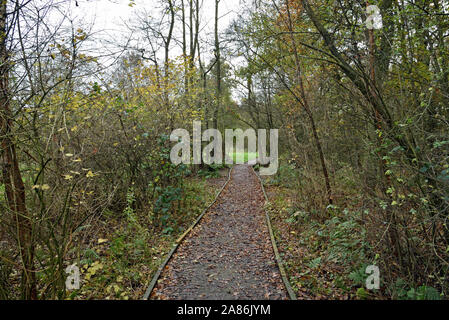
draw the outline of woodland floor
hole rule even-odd
[[[259,181],[250,167],[246,165],[236,165],[232,170],[231,179],[215,203],[206,213],[200,222],[184,240],[164,269],[158,282],[151,295],[150,299],[288,299],[276,262],[269,235],[264,213],[264,197]]]

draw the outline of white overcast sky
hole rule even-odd
[[[144,9],[151,14],[154,12],[155,17],[159,16],[160,0],[134,0],[135,6],[129,6],[130,0],[77,0],[78,6],[75,5],[75,0],[71,0],[67,10],[71,12],[71,16],[76,20],[80,19],[93,26],[92,32],[101,32],[96,35],[101,39],[119,41],[126,38],[129,32],[125,25],[131,23],[137,11]],[[203,0],[203,5],[201,9],[200,16],[201,21],[200,28],[201,29],[200,36],[202,40],[213,39],[212,33],[214,27],[215,7],[215,0]],[[237,17],[239,10],[243,5],[244,1],[240,0],[221,0],[219,4],[219,27],[220,31],[224,31],[229,25],[231,21]],[[181,28],[178,21],[178,30]],[[175,1],[180,4],[180,0]],[[185,0],[186,5],[189,0]]]
[[[88,19],[94,18],[98,28],[112,30],[119,30],[123,20],[127,21],[133,17],[134,12],[140,8],[144,8],[149,12],[157,6],[159,6],[158,0],[135,0],[135,5],[132,7],[129,6],[130,0],[78,0],[79,7],[75,7],[75,1],[71,2],[72,7]],[[221,0],[219,4],[220,28],[226,28],[239,10],[241,0]],[[213,28],[214,17],[215,13],[215,0],[203,0],[202,17],[203,19],[202,24],[208,24],[209,29]],[[185,4],[189,1],[185,0]]]
[[[63,14],[67,14],[74,23],[73,27],[86,29],[87,25],[91,28],[89,33],[93,34],[89,42],[83,45],[85,52],[94,56],[103,56],[100,59],[105,67],[114,62],[117,53],[121,52],[120,46],[125,44],[130,35],[130,31],[125,24],[130,24],[138,11],[145,11],[150,15],[157,18],[160,14],[161,0],[134,0],[135,6],[129,6],[130,0],[76,0],[69,0],[69,2],[61,2],[59,9]],[[207,64],[213,58],[214,22],[215,12],[215,0],[202,0],[203,4],[200,13],[200,34],[201,56]],[[252,0],[220,0],[219,7],[219,31],[224,32],[231,22],[243,12],[245,6]],[[173,44],[171,51],[171,59],[181,54],[181,46]],[[227,61],[234,67],[240,65],[240,59],[236,57]],[[181,28],[180,21],[177,22],[175,38],[181,39],[180,32]],[[54,17],[56,23],[62,16],[58,14],[59,18]],[[147,44],[143,43],[138,46],[143,47]],[[181,0],[175,0],[178,5]],[[232,92],[235,99],[236,92]]]

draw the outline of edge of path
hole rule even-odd
[[[288,279],[287,274],[283,266],[283,262],[278,250],[274,235],[271,224],[270,218],[264,204],[264,210],[267,224],[273,249],[276,259],[279,270],[285,287],[291,300],[298,300],[294,292]],[[254,170],[253,166],[251,166],[252,171],[257,177],[260,183],[265,199],[266,203],[270,202],[269,201],[268,197],[265,190],[263,183],[259,175]]]
[[[166,258],[161,265],[153,277],[142,299],[143,300],[148,300],[164,268],[167,264],[173,255],[176,251],[182,241],[187,235],[200,221],[205,214],[216,201],[230,180],[232,171],[234,167],[233,165],[229,170],[227,179],[220,190],[217,194],[214,199],[202,212],[194,222],[175,242],[175,244],[168,254]]]

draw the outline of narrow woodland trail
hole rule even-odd
[[[275,258],[264,213],[264,196],[258,179],[248,165],[236,165],[232,170],[231,179],[215,203],[206,213],[201,221],[184,240],[164,269],[159,280],[150,297],[152,299],[287,299],[287,295]]]

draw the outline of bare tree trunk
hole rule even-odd
[[[195,14],[194,31],[193,42],[193,46],[191,49],[191,58],[192,68],[193,66],[194,60],[196,56],[196,51],[198,47],[199,27],[199,0],[195,0]]]
[[[168,0],[168,3],[170,15],[170,21],[168,34],[164,44],[165,54],[165,76],[168,77],[168,71],[169,65],[168,67],[169,61],[169,50],[172,38],[175,20],[175,9],[172,0]]]
[[[7,1],[1,1],[0,6],[0,129],[3,166],[2,172],[8,206],[13,214],[17,227],[17,238],[22,264],[22,299],[37,299],[36,283],[34,269],[34,249],[32,227],[31,219],[27,211],[26,204],[25,190],[23,181],[19,167],[19,163],[14,142],[12,139],[12,128],[13,124],[10,106],[9,87],[9,59],[6,42],[7,29],[6,25],[7,9]]]
[[[213,120],[213,127],[218,130],[218,115],[221,104],[221,64],[220,49],[218,33],[218,7],[220,0],[215,0],[215,26],[214,30],[215,40],[215,48],[216,70],[216,106],[214,111]]]
[[[169,70],[169,51],[172,38],[175,21],[175,10],[174,5],[172,0],[168,0],[168,3],[170,15],[169,30],[164,45],[165,45],[164,74],[164,94],[165,104],[168,112],[170,107],[169,102],[168,92]],[[173,130],[174,123],[173,118],[170,111],[169,113],[170,117],[169,122],[170,131]]]
[[[302,103],[300,102],[305,110],[311,124],[313,136],[316,144],[317,150],[319,154],[322,171],[325,182],[328,203],[331,204],[333,203],[332,189],[331,188],[328,172],[321,144],[317,131],[314,118],[305,92],[303,82],[303,78],[301,70],[300,62],[297,50],[296,42],[293,35],[293,30],[290,11],[289,2],[290,1],[286,0],[287,15],[288,21],[288,27],[293,47],[293,51],[295,59],[296,69],[296,73],[297,81],[299,85],[301,99]]]
[[[186,32],[185,10],[184,0],[181,1],[182,25],[182,47],[184,62],[184,68],[185,76],[184,74],[185,90],[187,93],[188,89],[188,72],[187,53]]]
[[[375,44],[374,33],[373,29],[368,29],[369,64],[369,76],[370,82],[368,90],[371,90],[371,96],[376,100],[377,100],[375,64],[376,66]],[[397,231],[397,225],[395,211],[391,208],[387,208],[387,214],[391,217],[392,225],[389,229],[389,233],[391,244],[394,249],[394,253],[400,262],[400,267],[402,267],[402,249],[399,240],[399,235]],[[386,181],[388,186],[391,184],[389,175],[384,175],[387,165],[386,161],[384,158],[381,149],[384,142],[383,135],[377,133],[378,155],[379,159],[380,177],[381,181]],[[377,130],[382,131],[382,118],[377,110],[374,108],[374,122]],[[381,186],[382,191],[385,195],[387,187]],[[365,6],[369,7],[369,2],[367,1]]]
[[[190,51],[190,59],[193,59],[193,53],[195,50],[193,41],[194,35],[193,16],[193,1],[191,0],[189,0],[189,29],[190,27],[189,37],[190,47],[189,45]]]

